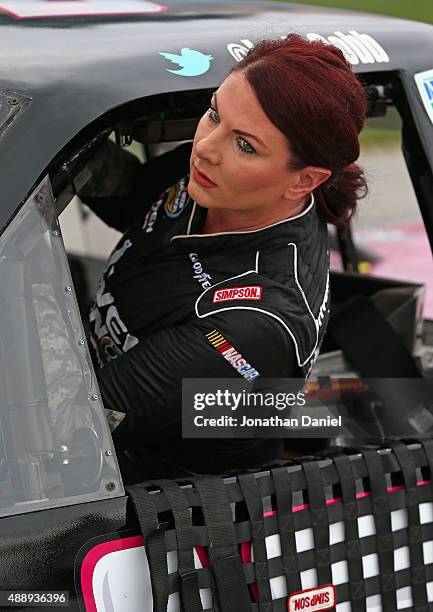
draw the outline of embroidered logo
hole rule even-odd
[[[336,606],[336,596],[335,587],[332,585],[325,585],[323,586],[304,590],[290,595],[288,601],[288,612],[320,612],[331,609]]]
[[[205,335],[208,340],[232,366],[248,381],[252,381],[259,377],[260,375],[243,357],[223,335],[215,329]]]
[[[250,286],[236,287],[221,289],[215,291],[213,297],[212,302],[215,303],[241,299],[246,300],[261,300],[262,296],[262,286]]]
[[[142,229],[147,233],[152,233],[154,226],[158,213],[160,207],[164,200],[163,195],[158,201],[153,204],[146,214],[144,218],[143,227]]]
[[[188,253],[193,266],[194,273],[193,278],[199,282],[203,289],[211,288],[211,283],[212,277],[207,273],[203,270],[203,267],[200,261],[197,253]]]
[[[185,207],[188,202],[189,195],[186,189],[186,180],[182,178],[182,180],[171,188],[170,188],[167,199],[164,205],[164,209],[167,217],[171,218],[175,218],[179,216]]]

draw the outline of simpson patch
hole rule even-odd
[[[336,607],[336,596],[335,587],[332,585],[325,585],[315,588],[307,589],[290,595],[288,601],[288,612],[321,612]]]
[[[262,296],[262,286],[258,285],[254,285],[252,286],[235,287],[229,288],[219,289],[214,292],[212,302],[214,303],[225,302],[235,300],[261,300]]]

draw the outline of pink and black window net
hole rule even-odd
[[[426,612],[433,609],[433,439],[415,441],[390,441],[381,446],[331,450],[321,455],[290,462],[279,462],[262,470],[228,477],[201,476],[188,481],[159,480],[131,486],[128,490],[143,533],[151,575],[154,612],[182,610],[196,612],[203,610],[229,612],[251,611],[268,612],[335,609],[339,612],[395,612],[399,610]]]

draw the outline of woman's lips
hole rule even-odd
[[[209,188],[216,187],[216,184],[212,181],[205,175],[202,173],[193,165],[193,177],[196,182],[200,185],[206,188]]]

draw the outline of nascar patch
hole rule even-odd
[[[291,594],[288,599],[288,612],[321,612],[336,607],[336,594],[335,587],[331,584],[309,589]]]
[[[233,346],[219,331],[215,329],[205,335],[208,340],[212,345],[230,364],[235,369],[248,381],[252,381],[260,376],[259,372],[255,370]]]
[[[242,299],[243,300],[261,300],[262,296],[262,286],[257,285],[255,286],[248,286],[219,289],[214,292],[212,302],[215,303]]]
[[[188,193],[186,189],[186,181],[187,180],[183,179],[177,183],[177,184],[170,188],[166,201],[164,205],[164,209],[166,214],[169,218],[175,218],[179,216],[185,207],[188,202],[189,197]]]
[[[414,77],[422,100],[425,108],[430,119],[433,124],[433,70],[429,70],[416,74]]]

